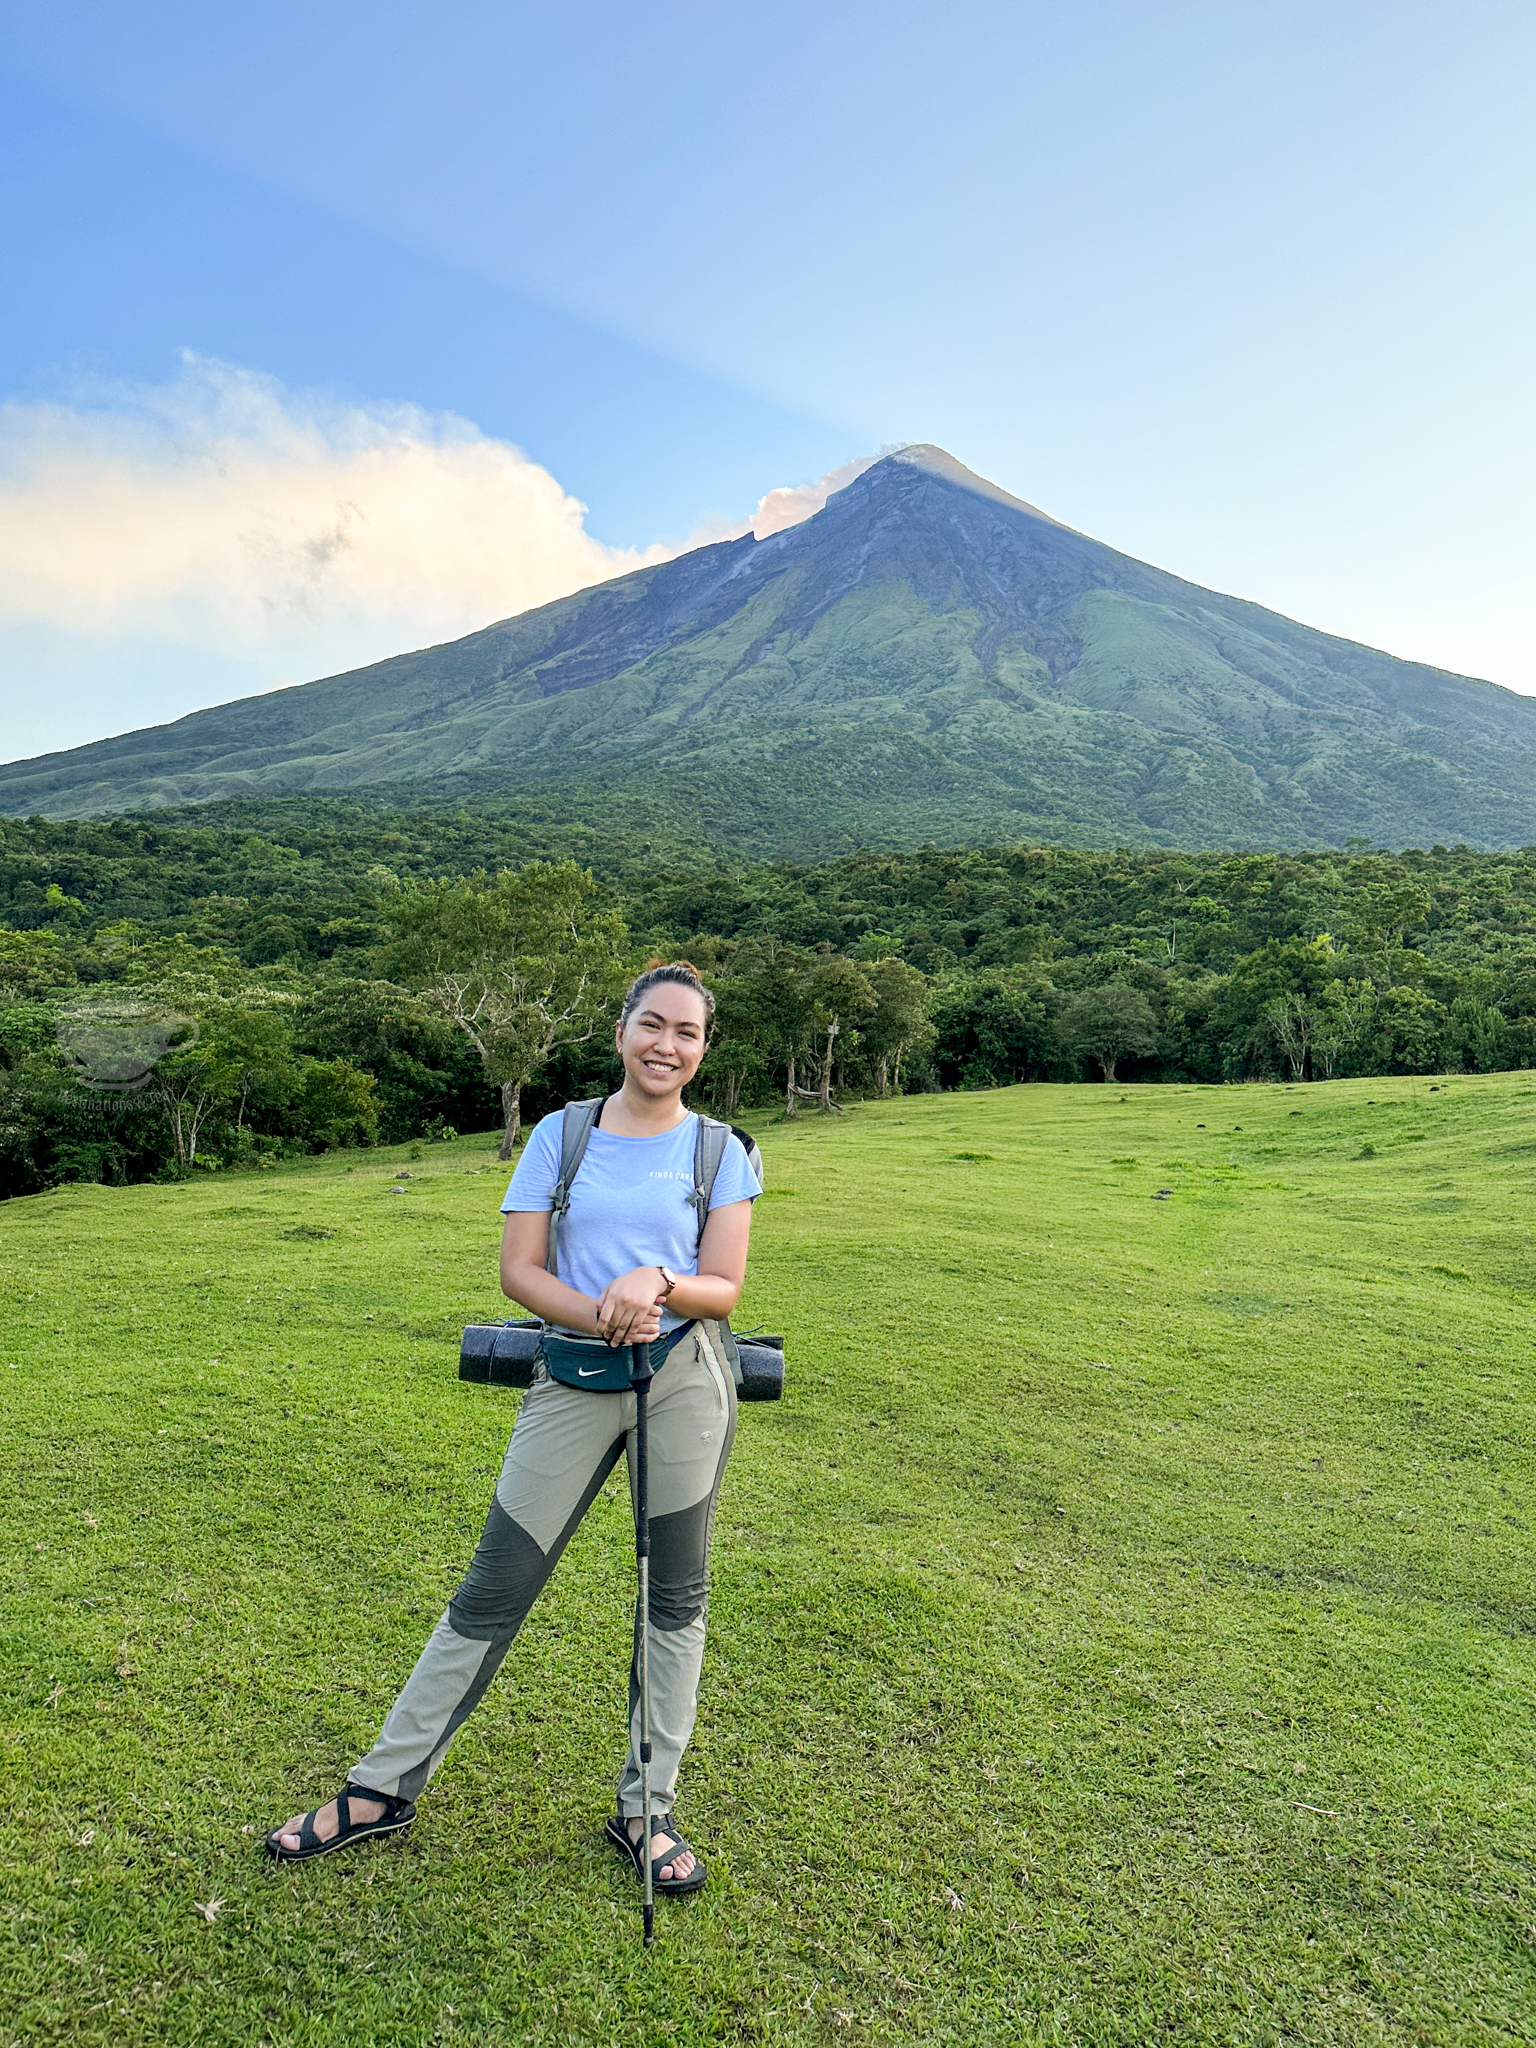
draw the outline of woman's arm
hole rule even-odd
[[[514,1301],[548,1321],[569,1329],[598,1333],[596,1301],[574,1289],[547,1271],[550,1214],[546,1212],[509,1212],[506,1217],[500,1259],[501,1290]]]
[[[737,1305],[744,1283],[753,1205],[751,1200],[742,1200],[710,1210],[700,1244],[697,1275],[680,1276],[666,1305],[674,1314],[687,1318],[703,1317],[727,1320]]]

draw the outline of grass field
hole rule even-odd
[[[66,1190],[0,1210],[0,1390],[6,1397],[2,2042],[137,2043],[1479,2043],[1536,2041],[1532,1302],[1536,1300],[1536,1079],[1519,1076],[1226,1089],[1047,1087],[913,1099],[763,1131],[768,1173],[744,1315],[788,1334],[789,1398],[744,1413],[719,1525],[705,1699],[679,1812],[713,1869],[700,1899],[661,1906],[657,1948],[640,1951],[636,1886],[599,1837],[620,1741],[633,1556],[621,1496],[604,1494],[406,1838],[298,1869],[271,1867],[255,1846],[267,1826],[329,1793],[365,1747],[474,1544],[514,1406],[454,1377],[459,1325],[494,1315],[499,1170],[487,1142],[344,1156],[178,1186]]]

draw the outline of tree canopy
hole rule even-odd
[[[21,1192],[71,1178],[126,1179],[272,1157],[279,1152],[500,1125],[510,1145],[523,1117],[615,1081],[607,1022],[623,979],[654,955],[692,958],[714,987],[719,1010],[698,1100],[726,1115],[758,1107],[831,1110],[854,1094],[1051,1079],[1233,1080],[1536,1066],[1536,850],[1195,854],[1024,847],[863,852],[815,865],[736,863],[623,815],[604,824],[522,814],[394,811],[358,802],[297,800],[93,822],[0,821],[0,1192]],[[81,1089],[62,1042],[80,1005],[155,1001],[196,1018],[197,1038],[175,1046],[146,1086],[106,1107]]]

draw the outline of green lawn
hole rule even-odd
[[[404,1149],[163,1187],[71,1189],[0,1210],[0,1386],[6,1405],[2,2042],[171,2043],[1467,2043],[1536,2041],[1532,1299],[1536,1299],[1536,1079],[1518,1076],[1237,1089],[1050,1087],[914,1099],[763,1131],[768,1177],[744,1315],[788,1334],[789,1398],[745,1413],[720,1518],[706,1696],[679,1812],[713,1867],[699,1900],[661,1905],[656,1949],[639,1949],[637,1887],[599,1837],[619,1744],[633,1561],[622,1498],[605,1494],[405,1839],[292,1870],[257,1854],[266,1827],[328,1793],[365,1746],[470,1552],[513,1412],[511,1397],[456,1381],[458,1327],[494,1315],[499,1170],[485,1139],[428,1149],[391,1194]]]

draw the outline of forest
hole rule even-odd
[[[528,1118],[613,1080],[610,1020],[624,981],[652,956],[687,956],[707,975],[719,1008],[699,1103],[719,1113],[834,1114],[861,1097],[1048,1079],[1140,1083],[1503,1070],[1536,1065],[1536,847],[1508,853],[1452,848],[1200,854],[1023,846],[856,853],[814,865],[744,863],[633,812],[485,805],[413,810],[345,799],[290,798],[82,821],[0,820],[0,1195],[34,1192],[65,1181],[169,1178],[313,1151],[503,1127],[508,1152]]]

